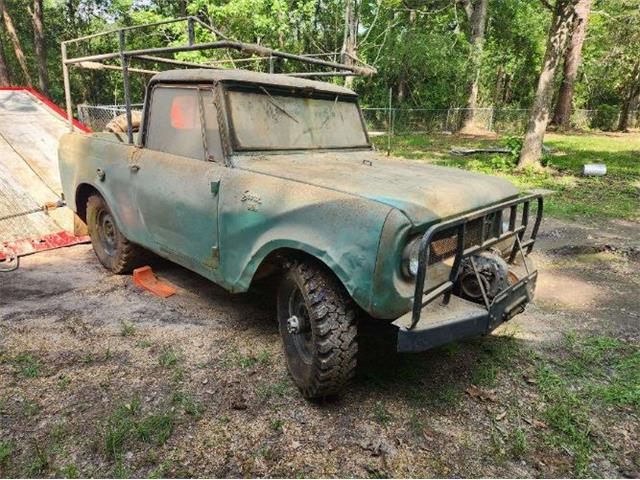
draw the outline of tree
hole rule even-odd
[[[575,6],[578,0],[556,0],[553,16],[548,36],[542,69],[539,76],[535,99],[530,113],[524,140],[518,163],[518,168],[533,167],[541,168],[540,161],[542,151],[542,146],[545,132],[549,122],[549,112],[554,83],[554,77],[558,63],[564,52],[567,40],[570,35],[575,15]]]
[[[49,97],[49,91],[47,69],[47,62],[43,29],[43,9],[42,0],[33,0],[33,11],[28,7],[29,15],[31,16],[34,33],[34,42],[38,67],[38,71],[39,87],[42,93]]]
[[[341,52],[342,61],[348,65],[352,65],[356,63],[357,53],[357,43],[358,21],[356,10],[355,0],[345,0],[344,33],[343,42]],[[345,86],[348,88],[352,88],[353,84],[353,77],[345,77]]]
[[[25,83],[28,87],[32,87],[32,80],[28,68],[25,56],[17,33],[12,20],[5,3],[4,0],[0,0],[0,12],[3,18],[7,33],[13,45],[16,58],[22,71]]]
[[[0,86],[7,86],[11,84],[9,72],[4,50],[4,45],[2,35],[2,29],[0,24]]]
[[[563,76],[552,124],[556,125],[563,130],[568,130],[570,127],[570,120],[573,104],[573,97],[577,75],[581,60],[583,43],[585,39],[589,15],[591,7],[591,0],[579,0],[575,9],[576,13],[573,28],[573,33],[571,37],[571,41],[566,51],[564,61]]]
[[[626,90],[624,97],[618,126],[618,130],[622,131],[626,131],[628,128],[629,115],[632,108],[640,94],[640,59],[636,59],[631,73],[627,82],[625,90]]]
[[[463,133],[474,133],[478,128],[476,124],[476,110],[478,106],[478,98],[480,78],[481,63],[484,49],[487,9],[487,0],[463,0],[463,4],[470,26],[470,61],[472,68],[471,79],[468,86],[468,94],[465,114],[461,131]]]

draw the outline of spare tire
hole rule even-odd
[[[114,133],[127,133],[127,118],[126,113],[117,116],[107,123],[105,127],[104,126],[104,131]],[[142,119],[142,112],[138,111],[131,111],[132,129],[133,132],[138,132],[139,130]]]

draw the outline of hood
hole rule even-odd
[[[518,196],[518,189],[510,182],[500,178],[459,169],[436,166],[417,161],[384,156],[374,151],[338,152],[259,155],[239,155],[233,159],[236,167],[358,196],[382,203],[401,210],[414,224],[423,224],[450,217]]]

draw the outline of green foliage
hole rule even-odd
[[[552,364],[542,363],[538,364],[536,374],[536,383],[543,396],[543,408],[541,415],[552,431],[547,440],[551,445],[560,447],[570,452],[574,460],[576,472],[579,476],[589,475],[589,461],[594,451],[599,448],[591,434],[591,410],[609,406],[640,410],[640,345],[604,336],[580,337],[570,333],[565,339],[562,353],[565,357],[564,361]]]
[[[169,410],[144,416],[141,413],[141,404],[138,397],[134,397],[129,403],[123,404],[116,408],[103,424],[101,433],[103,449],[106,457],[112,460],[120,461],[127,443],[137,439],[144,442],[159,445],[164,445],[171,435],[176,421],[175,414]]]
[[[344,0],[225,0],[192,0],[185,2],[115,0],[44,1],[45,43],[51,94],[56,103],[62,103],[64,97],[61,73],[60,41],[111,29],[179,17],[186,13],[198,16],[230,37],[298,53],[340,52],[344,31]],[[470,25],[461,2],[404,2],[400,0],[370,0],[355,2],[358,19],[358,56],[378,69],[378,75],[368,79],[355,79],[354,85],[366,106],[387,105],[389,88],[393,89],[394,105],[427,108],[461,107],[465,105],[471,70]],[[544,52],[551,14],[539,0],[492,0],[489,5],[485,39],[480,72],[480,104],[527,108],[531,105]],[[596,6],[600,13],[589,18],[589,36],[584,48],[581,73],[576,86],[575,103],[577,107],[596,108],[600,105],[621,105],[629,86],[636,46],[640,41],[639,12],[628,0],[600,0]],[[124,103],[121,79],[118,72],[72,68],[71,73],[72,91],[75,103],[105,104]],[[32,24],[28,12],[32,0],[5,0],[25,52],[32,78],[38,79]],[[185,25],[165,25],[128,37],[128,48],[155,47],[187,43]],[[224,67],[244,66],[266,72],[268,62],[258,60],[244,64],[233,63],[239,53],[213,50],[204,52],[184,52],[177,55],[179,59],[200,62],[208,60],[226,60]],[[82,47],[70,46],[70,56],[117,50],[117,36],[96,37]],[[0,32],[13,84],[26,84],[5,32]],[[141,102],[144,96],[145,75],[131,75],[132,101]],[[280,61],[275,63],[278,71],[311,70],[313,66],[302,66],[290,61]],[[195,31],[197,41],[211,41],[215,36],[198,26]],[[148,61],[144,66],[152,69],[160,66]]]
[[[478,147],[496,145],[496,139],[471,139],[448,135],[432,134],[428,135],[410,135],[392,138],[392,154],[414,159],[424,159],[442,165],[459,167],[491,174],[498,174],[512,181],[523,190],[542,188],[551,190],[555,193],[545,199],[545,212],[550,215],[591,220],[612,219],[636,219],[640,217],[636,185],[640,180],[640,170],[637,166],[637,152],[640,147],[640,136],[633,134],[622,137],[599,135],[563,135],[547,134],[545,144],[553,148],[553,153],[544,154],[543,160],[546,165],[553,165],[553,169],[538,171],[533,169],[515,173],[512,168],[515,163],[516,156],[495,155],[480,154],[468,157],[457,157],[449,153],[451,146]],[[584,163],[602,162],[606,164],[608,172],[605,177],[582,177],[581,172]],[[374,144],[385,147],[387,140],[385,136],[374,137]],[[509,144],[516,145],[516,140],[508,140]]]
[[[611,105],[603,104],[598,106],[593,117],[592,116],[591,128],[597,129],[605,131],[613,131],[617,125],[620,111],[618,107]]]
[[[0,440],[0,466],[5,465],[10,459],[13,452],[13,447],[11,442],[7,440]]]
[[[124,321],[122,322],[121,323],[121,328],[120,330],[121,336],[125,337],[130,336],[134,334],[136,329],[134,325],[125,321]]]
[[[510,452],[513,458],[518,459],[523,459],[529,451],[529,446],[525,432],[521,428],[517,428],[510,432],[508,437],[510,448]]]
[[[522,137],[512,136],[507,136],[503,141],[504,146],[510,150],[510,156],[515,159],[519,158],[523,146],[524,140]]]
[[[39,376],[42,368],[42,366],[39,360],[31,355],[22,354],[13,358],[11,361],[13,364],[16,375],[22,378],[35,378]]]
[[[159,361],[160,365],[166,368],[171,368],[177,365],[178,361],[178,355],[173,349],[169,347],[170,348],[165,348],[159,357]]]
[[[175,419],[172,413],[168,412],[145,417],[138,422],[135,427],[139,439],[147,443],[153,443],[160,446],[165,444],[171,435],[173,431],[175,423]]]

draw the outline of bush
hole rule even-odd
[[[605,131],[611,131],[615,129],[617,125],[619,113],[619,110],[616,106],[604,104],[598,107],[591,121],[591,128],[598,129]]]
[[[523,145],[524,140],[522,137],[514,136],[510,136],[505,138],[504,143],[505,148],[509,149],[511,157],[516,159],[519,158]]]

